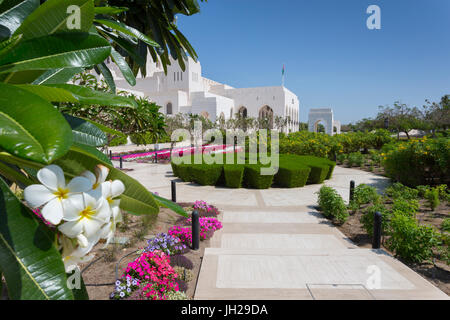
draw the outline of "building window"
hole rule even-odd
[[[183,73],[181,71],[181,81],[184,79],[182,77]]]
[[[176,80],[176,73],[174,71],[174,83]]]
[[[292,104],[294,104],[294,99],[292,99]]]
[[[172,104],[170,101],[166,106],[166,114],[172,114],[173,110],[172,109]]]

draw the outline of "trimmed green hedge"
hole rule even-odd
[[[185,163],[179,164],[171,163],[174,174],[186,182],[195,182],[201,185],[223,185],[227,187],[234,188],[246,187],[260,189],[265,189],[269,188],[274,184],[278,186],[288,188],[301,187],[307,184],[312,184],[321,183],[326,179],[331,178],[335,165],[335,163],[327,159],[310,156],[302,156],[287,154],[280,155],[279,160],[279,171],[274,175],[261,175],[260,171],[263,165],[259,163],[255,164],[249,164],[249,154],[239,154],[234,156],[234,162],[237,163],[237,158],[242,156],[245,160],[245,164],[194,164],[194,160],[193,156],[187,156],[183,159]],[[223,162],[225,162],[225,155],[223,155]]]
[[[245,167],[244,165],[235,165],[225,164],[223,167],[224,172],[225,186],[227,187],[234,188],[238,188],[242,187],[242,183],[244,175],[244,171]]]

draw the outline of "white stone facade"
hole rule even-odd
[[[321,121],[325,128],[325,133],[330,134],[328,135],[340,134],[341,130],[341,126],[340,122],[334,119],[333,113],[332,109],[328,108],[321,108],[317,109],[310,109],[309,113],[308,122],[308,130],[311,132],[318,132],[318,125]],[[335,133],[334,127],[337,131]]]
[[[125,90],[141,96],[146,96],[162,107],[161,112],[168,114],[184,113],[201,114],[214,122],[222,115],[226,120],[232,118],[240,111],[245,113],[247,117],[255,117],[273,115],[273,120],[277,116],[290,117],[285,132],[298,131],[299,123],[299,101],[296,95],[282,86],[246,88],[235,88],[203,77],[200,62],[196,62],[190,57],[186,63],[186,70],[182,71],[177,61],[172,61],[166,76],[161,66],[151,61],[147,61],[147,74],[145,78],[138,76],[134,87],[129,86],[115,65],[111,63],[107,65],[113,73],[118,90]]]

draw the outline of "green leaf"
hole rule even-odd
[[[110,7],[107,6],[103,7],[95,7],[94,10],[95,14],[114,15],[116,15],[129,10],[128,8],[124,7],[116,7],[114,6]]]
[[[106,26],[119,32],[121,32],[132,37],[140,40],[152,47],[160,47],[158,43],[154,41],[147,36],[136,29],[126,25],[126,24],[117,21],[104,19],[95,19],[94,21],[100,24],[102,24]]]
[[[65,83],[72,79],[75,75],[83,71],[85,69],[80,67],[76,67],[74,68],[65,68],[53,69],[46,71],[35,80],[34,79],[33,84],[56,84]]]
[[[71,127],[73,134],[73,142],[83,144],[96,147],[105,145],[107,142],[107,138],[104,132],[100,130],[97,126],[88,122],[83,119],[79,118],[66,114],[63,115]]]
[[[127,135],[121,132],[108,127],[99,123],[98,123],[86,118],[81,118],[93,124],[99,128],[105,133],[108,133],[112,135],[115,135],[123,137],[127,137]]]
[[[185,217],[189,217],[188,213],[186,213],[182,207],[175,203],[170,200],[167,199],[154,194],[153,195],[153,196],[158,204],[163,207],[167,208],[175,212],[176,213],[181,215]]]
[[[7,54],[9,52],[16,47],[16,45],[20,42],[21,38],[21,35],[19,35],[10,38],[0,43],[0,57]]]
[[[119,107],[126,107],[133,108],[137,106],[136,102],[130,98],[94,90],[87,87],[69,84],[31,85],[16,85],[19,87],[40,96],[50,102],[68,102],[77,103],[88,105],[97,105]]]
[[[28,178],[20,172],[16,170],[10,166],[0,161],[0,175],[11,181],[22,184],[27,186],[32,184],[35,182],[34,181]]]
[[[63,68],[86,67],[94,65],[103,62],[110,54],[111,48],[107,40],[100,36],[84,33],[74,33],[72,34],[62,34],[42,37],[19,43],[14,50],[8,53],[0,58],[0,73],[34,70],[43,70]]]
[[[3,27],[8,29],[11,35],[16,31],[25,19],[28,16],[35,10],[38,8],[40,3],[39,0],[26,0],[17,4],[8,10],[4,12],[0,13],[0,25]]]
[[[16,30],[15,34],[23,34],[25,40],[42,37],[56,33],[69,32],[87,32],[93,23],[94,13],[94,5],[92,0],[48,0],[25,19],[21,26]],[[80,7],[80,29],[69,29],[71,15],[68,11],[68,8],[73,5]]]
[[[12,85],[4,84],[0,83],[0,148],[16,156],[41,163],[47,164],[66,153],[72,143],[72,132],[70,127],[61,114],[49,103],[40,97],[29,92]]]
[[[111,55],[114,61],[120,70],[122,74],[127,81],[131,86],[135,86],[136,84],[136,79],[132,71],[129,67],[128,64],[124,58],[117,51],[112,48],[111,53]]]
[[[75,297],[66,285],[67,279],[61,256],[53,244],[54,240],[50,236],[48,228],[42,223],[38,223],[34,214],[17,199],[2,179],[0,180],[0,268],[4,275],[7,283],[9,297],[13,300],[71,300]]]
[[[88,145],[75,142],[74,142],[73,146],[83,150],[86,152],[90,153],[91,155],[95,157],[99,160],[108,164],[112,166],[112,163],[108,156],[100,151],[94,147]]]
[[[101,164],[109,168],[110,172],[107,178],[112,180],[119,179],[125,184],[125,191],[121,196],[120,208],[136,215],[151,214],[157,214],[159,211],[159,207],[151,193],[137,181],[124,173],[105,162],[100,161],[94,156],[88,152],[74,145],[65,156],[55,161],[54,163],[60,166],[68,177],[74,177],[82,173],[83,171],[88,170],[93,172],[96,165]]]
[[[104,62],[102,63],[101,63],[96,66],[100,72],[103,76],[103,77],[106,82],[112,93],[115,93],[116,91],[116,87],[114,79],[111,72]]]
[[[75,300],[89,300],[89,296],[84,282],[82,277],[80,277],[80,289],[72,289],[72,292]],[[72,275],[76,272],[74,271],[70,274],[68,274],[68,276]]]

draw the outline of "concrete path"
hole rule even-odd
[[[180,182],[177,186],[177,202],[190,202],[204,200],[221,208],[224,228],[216,233],[211,241],[211,248],[206,248],[195,294],[195,299],[417,299],[448,299],[448,296],[409,268],[382,250],[359,249],[335,227],[322,217],[314,208],[317,202],[317,195],[320,185],[313,185],[292,189],[274,188],[266,190],[234,189],[203,186]],[[128,174],[137,179],[150,190],[170,198],[170,181],[174,179],[170,165],[125,163],[125,168],[134,168]],[[356,184],[365,183],[382,189],[390,182],[385,178],[359,170],[336,167],[333,178],[324,183],[335,188],[344,199],[348,201],[350,180],[355,180]]]

